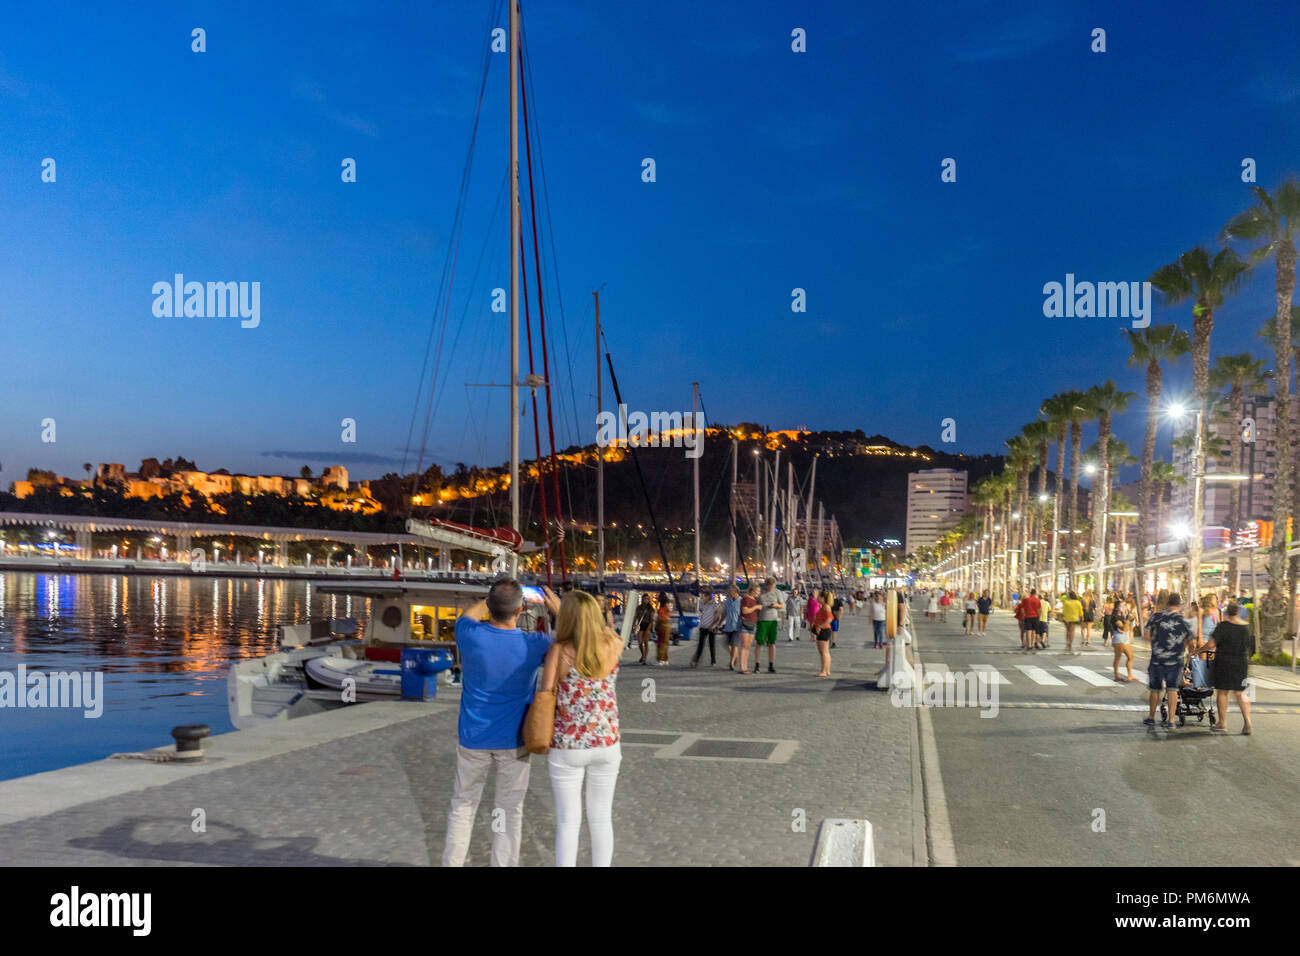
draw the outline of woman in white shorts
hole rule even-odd
[[[1132,671],[1133,652],[1132,647],[1132,637],[1136,613],[1136,609],[1132,601],[1122,601],[1117,596],[1113,616],[1113,628],[1111,639],[1114,653],[1113,662],[1114,680],[1119,681],[1131,682],[1136,680]],[[1121,657],[1126,658],[1127,678],[1121,678],[1119,671]]]

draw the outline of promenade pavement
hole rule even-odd
[[[723,648],[717,666],[689,667],[693,641],[670,648],[670,666],[638,666],[636,648],[625,653],[618,680],[624,755],[614,805],[615,865],[808,866],[822,819],[865,818],[873,824],[876,863],[895,867],[928,864],[916,712],[870,686],[883,663],[883,651],[870,648],[870,621],[845,612],[830,679],[815,678],[819,663],[811,640],[787,641],[784,620],[776,654],[777,673],[741,676],[728,670]],[[342,728],[338,737],[305,746],[308,731],[328,738],[336,713],[276,725],[274,747],[260,742],[259,731],[215,737],[205,747],[212,759],[199,769],[118,760],[55,772],[38,784],[62,795],[53,812],[33,811],[0,827],[0,863],[106,865],[436,865],[441,857],[456,745],[457,692],[444,686],[436,703],[370,705],[400,716],[379,729]],[[533,757],[520,862],[529,866],[553,865],[554,813],[545,757]],[[475,822],[469,864],[488,865],[492,803],[489,784]],[[97,798],[93,781],[106,765],[114,780],[114,794]],[[585,826],[578,863],[590,862]],[[8,792],[23,781],[0,783],[0,803]],[[194,821],[201,809],[206,829],[195,833]],[[128,782],[138,766],[139,788]]]
[[[1208,722],[1192,720],[1173,732],[1141,724],[1147,712],[1147,646],[1138,641],[1133,683],[1115,683],[1112,674],[1112,648],[1101,646],[1097,630],[1091,646],[1076,645],[1077,654],[1065,655],[1063,625],[1051,622],[1049,651],[1020,652],[1015,620],[1008,611],[997,611],[985,635],[964,635],[960,615],[950,613],[947,624],[917,617],[918,659],[925,671],[946,670],[956,675],[982,671],[998,692],[996,716],[982,717],[979,708],[929,707],[956,861],[960,865],[1008,866],[1131,865],[1195,868],[1222,865],[1300,865],[1300,850],[1289,836],[1300,779],[1300,690],[1286,669],[1252,667],[1254,735],[1241,736],[1242,716],[1233,709],[1228,716],[1229,734],[1211,735]]]

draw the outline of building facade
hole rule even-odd
[[[968,472],[949,469],[930,469],[908,474],[908,484],[905,553],[914,554],[920,547],[934,547],[943,535],[953,528],[967,511]]]
[[[1254,420],[1253,466],[1251,443],[1243,443],[1243,462],[1207,457],[1206,471],[1207,479],[1203,484],[1204,510],[1203,528],[1226,527],[1230,524],[1230,504],[1233,487],[1240,489],[1242,521],[1272,520],[1274,478],[1277,468],[1276,422],[1272,396],[1246,396],[1245,415]],[[1173,461],[1176,471],[1185,481],[1174,485],[1169,520],[1188,522],[1191,516],[1193,489],[1192,451],[1173,449]],[[1232,422],[1211,422],[1206,430],[1208,434],[1230,443],[1240,425]],[[1300,430],[1299,403],[1292,403],[1292,449],[1296,446]],[[1218,474],[1251,474],[1251,481],[1215,481],[1211,476]],[[1162,537],[1169,538],[1167,527]]]

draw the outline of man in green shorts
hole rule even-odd
[[[777,590],[775,578],[769,577],[764,580],[764,588],[759,597],[761,607],[756,627],[755,638],[756,647],[755,654],[755,674],[759,671],[760,665],[759,658],[762,646],[766,645],[768,649],[768,673],[775,673],[774,661],[775,649],[780,614],[785,604],[785,596]]]

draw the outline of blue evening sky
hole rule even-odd
[[[556,345],[556,426],[560,445],[595,439],[592,289],[602,286],[602,315],[626,399],[634,409],[688,409],[696,379],[712,419],[881,432],[906,443],[939,445],[941,419],[956,418],[960,452],[999,451],[1050,392],[1114,379],[1140,394],[1142,370],[1127,368],[1122,319],[1044,319],[1042,285],[1055,279],[1138,280],[1217,231],[1250,201],[1240,161],[1254,157],[1266,189],[1300,168],[1300,70],[1293,52],[1300,11],[1292,2],[937,3],[904,4],[560,0],[523,6],[555,247],[546,253],[547,320]],[[507,381],[506,322],[490,309],[491,289],[506,285],[507,223],[496,203],[505,170],[505,54],[493,55],[459,249],[451,249],[451,227],[489,29],[506,21],[494,0],[439,2],[7,4],[0,11],[0,203],[7,249],[0,261],[0,485],[37,466],[80,475],[80,463],[186,455],[204,468],[286,473],[342,461],[360,478],[400,466],[427,340],[444,341],[429,448],[437,462],[501,463],[508,455],[506,393],[467,384]],[[237,319],[155,318],[151,286],[180,272],[189,280],[261,282],[261,326],[244,330]],[[1273,269],[1264,266],[1216,318],[1213,352],[1263,351],[1254,333],[1272,307]],[[456,278],[446,319],[436,300],[448,251],[456,253]],[[1144,402],[1138,400],[1118,430],[1136,448]],[[357,159],[358,182],[340,182],[342,158]],[[1190,305],[1155,312],[1190,327]],[[939,181],[943,158],[957,159],[957,183]],[[1090,52],[1092,28],[1107,30],[1107,53]],[[341,419],[356,419],[357,443],[341,443]],[[807,290],[807,313],[790,312],[793,288]],[[190,52],[192,28],[206,29],[207,52]],[[807,53],[790,51],[793,28],[807,30]],[[656,160],[657,182],[641,182],[642,158]],[[41,182],[43,158],[56,159],[57,182]],[[40,442],[44,418],[56,420],[57,442]],[[1188,360],[1170,376],[1176,390],[1191,378]]]

